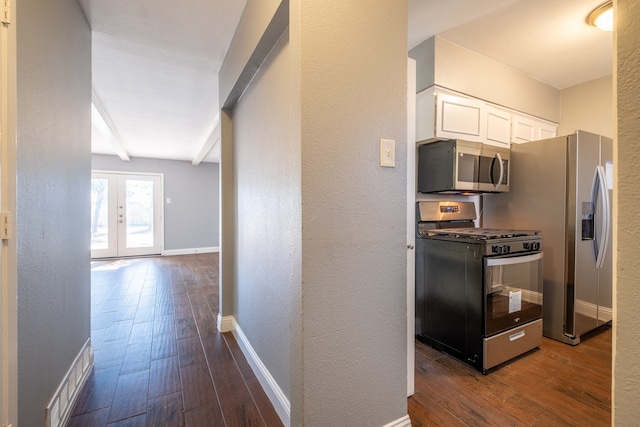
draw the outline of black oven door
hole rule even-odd
[[[490,336],[540,318],[542,317],[542,311],[543,255],[541,251],[536,253],[517,254],[508,256],[486,257],[484,262],[485,276],[484,280],[485,292],[484,310],[485,314],[485,337]]]

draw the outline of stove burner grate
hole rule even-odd
[[[503,238],[509,238],[538,235],[541,232],[534,230],[523,230],[501,229],[469,228],[451,228],[447,229],[441,229],[429,230],[427,234],[432,236],[436,235],[454,238],[470,238],[480,240],[487,240]]]

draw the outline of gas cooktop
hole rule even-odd
[[[479,240],[486,240],[510,238],[530,236],[536,236],[542,232],[535,230],[522,230],[500,229],[476,228],[446,228],[444,229],[438,229],[428,230],[426,234],[430,236],[446,236],[452,238],[469,238]]]

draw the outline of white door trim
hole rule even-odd
[[[15,218],[11,221],[12,235],[0,243],[0,425],[17,425],[17,382],[18,363],[17,354],[17,274],[16,235]],[[17,108],[16,77],[16,33],[15,24],[0,24],[0,211],[16,214],[16,156],[17,122],[16,112]],[[10,22],[15,22],[15,8],[10,8]]]
[[[415,353],[415,237],[416,220],[415,216],[416,192],[416,127],[416,60],[408,58],[407,128],[407,396],[413,395],[415,386],[414,375]]]

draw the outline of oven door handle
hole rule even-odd
[[[539,252],[531,255],[509,257],[505,258],[489,258],[486,265],[490,267],[497,266],[501,266],[518,264],[536,261],[543,258],[543,252]]]

